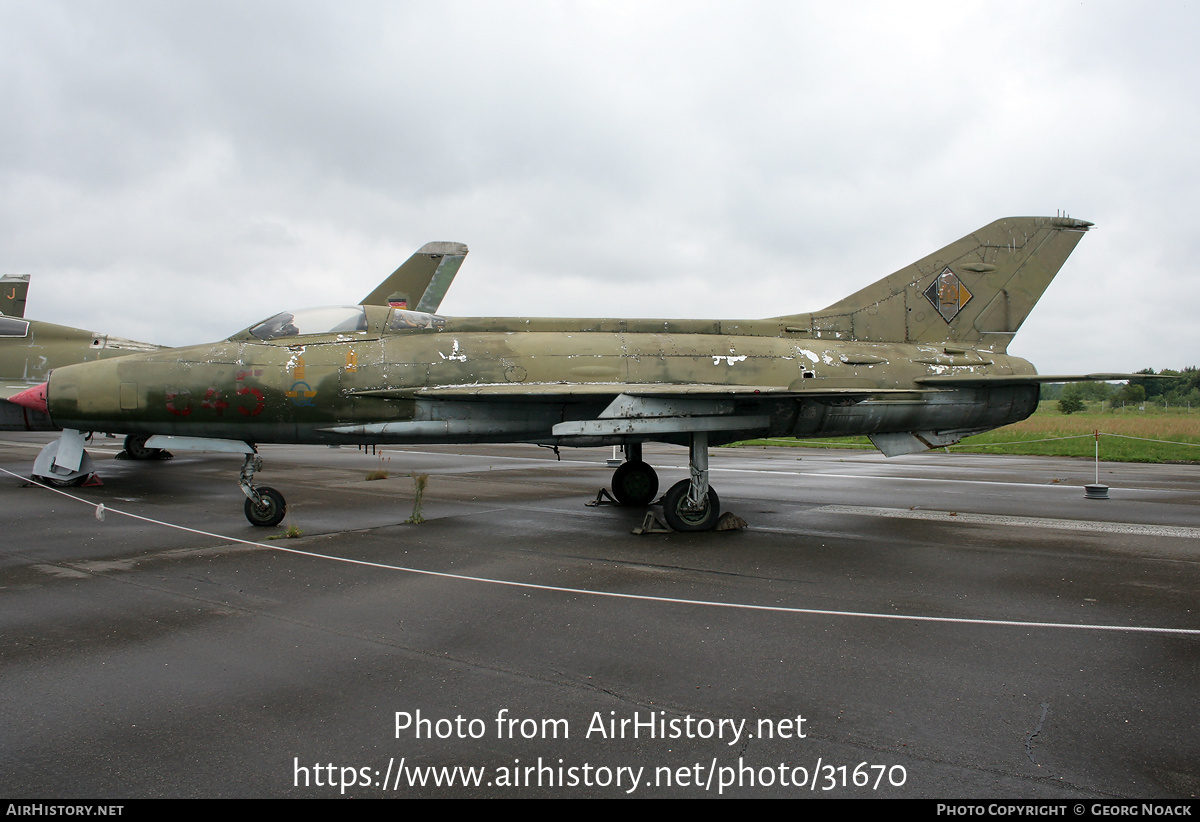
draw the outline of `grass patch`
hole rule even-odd
[[[390,473],[388,466],[391,458],[380,454],[378,467],[367,472],[365,479],[367,481],[371,481],[387,479]]]
[[[412,474],[415,486],[415,493],[412,514],[409,518],[405,520],[405,524],[419,524],[423,522],[422,507],[423,498],[428,482],[429,477],[425,474]]]

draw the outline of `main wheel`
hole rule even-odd
[[[271,527],[281,523],[286,513],[286,505],[283,495],[275,489],[268,487],[260,487],[256,489],[263,503],[257,506],[251,498],[247,497],[244,508],[246,517],[252,525],[262,527]]]
[[[149,439],[149,435],[128,435],[124,441],[124,450],[130,459],[139,460],[147,460],[156,458],[160,454],[161,449],[146,447],[146,443]]]
[[[671,487],[663,497],[664,515],[667,523],[674,531],[691,532],[713,530],[720,516],[720,504],[718,495],[713,488],[709,488],[704,508],[698,511],[688,510],[688,496],[690,489],[690,480],[682,480]]]
[[[644,506],[653,501],[658,490],[659,482],[657,475],[653,468],[641,460],[625,462],[615,470],[612,479],[613,494],[619,503],[628,506]]]

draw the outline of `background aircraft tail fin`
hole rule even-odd
[[[466,244],[454,242],[432,242],[424,245],[360,302],[366,305],[390,305],[393,297],[402,298],[406,309],[433,313],[437,311],[468,251]]]
[[[6,275],[0,278],[0,314],[12,317],[24,318],[26,298],[29,284],[30,275]]]
[[[809,325],[813,337],[882,342],[960,343],[1002,352],[1075,247],[1092,223],[1067,217],[1015,217],[998,220],[816,313],[782,318],[789,327]]]

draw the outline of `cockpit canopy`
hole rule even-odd
[[[402,309],[390,309],[380,329],[380,308],[371,306],[369,316],[367,306],[330,306],[282,312],[250,327],[244,334],[262,341],[268,341],[299,336],[364,334],[373,329],[377,333],[389,333],[423,329],[441,330],[445,325],[446,319],[438,315]]]
[[[0,315],[0,337],[24,337],[28,335],[29,325],[29,321],[13,318],[6,316]]]
[[[336,306],[304,309],[292,312],[282,312],[250,328],[249,333],[253,336],[265,341],[282,337],[364,332],[368,329],[365,308],[361,306]]]

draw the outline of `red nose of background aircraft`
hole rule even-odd
[[[26,408],[43,413],[48,413],[48,404],[47,399],[48,383],[43,383],[20,392],[10,397],[8,401]]]

